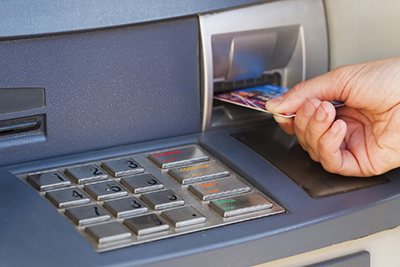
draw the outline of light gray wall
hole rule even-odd
[[[325,0],[330,36],[330,42],[331,68],[346,64],[350,64],[385,58],[391,57],[400,56],[400,1],[395,0]]]

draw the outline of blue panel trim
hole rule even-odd
[[[47,143],[31,144],[21,143],[14,147],[3,149],[0,143],[0,153],[8,157],[0,157],[0,166],[9,164],[103,148],[186,134],[200,131],[200,100],[198,22],[197,17],[94,32],[0,42],[0,88],[16,88],[33,87],[46,88],[46,107],[39,110],[47,116]],[[33,110],[6,114],[0,114],[0,120],[4,120],[35,115],[39,111]]]
[[[226,0],[218,1],[212,0],[194,1],[176,0],[172,1],[156,0],[100,0],[96,1],[86,0],[64,0],[60,1],[42,0],[32,0],[30,1],[18,0],[0,2],[0,38],[42,34],[100,28],[146,22],[157,20],[186,16],[249,4],[266,1],[254,0]]]

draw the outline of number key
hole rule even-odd
[[[91,224],[110,220],[111,216],[106,213],[101,207],[95,204],[91,204],[91,205],[82,206],[66,209],[65,214],[66,216],[79,226],[85,226]]]
[[[76,167],[68,168],[65,170],[65,174],[75,182],[78,184],[83,184],[107,179],[107,175],[101,168],[94,164],[87,164],[89,165],[85,165]]]
[[[113,181],[109,180],[108,181],[104,181],[87,185],[85,185],[84,190],[89,193],[92,197],[99,201],[102,201],[107,199],[125,196],[129,193],[128,192],[122,188],[119,184]]]
[[[122,178],[121,183],[125,186],[130,190],[136,194],[152,191],[165,188],[164,187],[164,185],[152,175],[148,173],[137,175],[136,175],[124,178]]]
[[[48,191],[45,196],[58,208],[66,208],[72,206],[80,205],[82,204],[86,204],[90,202],[90,199],[83,193],[78,189],[74,187],[69,188],[51,191]]]
[[[101,166],[115,177],[119,177],[123,176],[136,174],[139,173],[144,172],[144,168],[131,158],[120,158],[122,159],[111,160],[104,162],[103,162]]]
[[[155,210],[161,210],[173,207],[180,206],[184,205],[184,200],[178,196],[171,190],[167,189],[168,190],[163,190],[144,194],[140,197],[143,201],[145,203]]]
[[[36,188],[37,190],[42,191],[50,190],[60,188],[67,187],[71,185],[71,182],[62,174],[58,171],[48,171],[50,172],[45,172],[36,174],[32,174],[28,175],[27,180],[30,184]]]
[[[120,218],[125,218],[134,215],[135,215],[148,212],[148,208],[137,199],[134,197],[128,197],[124,198],[110,201],[106,201],[103,206],[115,216],[115,217]]]

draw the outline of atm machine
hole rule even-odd
[[[286,135],[273,120],[272,115],[213,100],[215,93],[267,84],[274,84],[290,88],[299,82],[327,72],[329,68],[329,36],[323,0],[260,1],[252,0],[187,2],[183,1],[58,1],[34,0],[29,2],[15,1],[1,4],[0,41],[0,216],[0,266],[252,266],[278,262],[283,259],[373,235],[397,227],[400,223],[399,170],[369,178],[344,177],[326,172],[303,151],[294,137]],[[296,266],[370,266],[372,252],[366,248],[309,260]]]

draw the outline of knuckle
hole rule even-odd
[[[320,162],[320,160],[319,156],[314,153],[313,151],[309,151],[308,153],[309,153],[311,159],[316,162]]]

